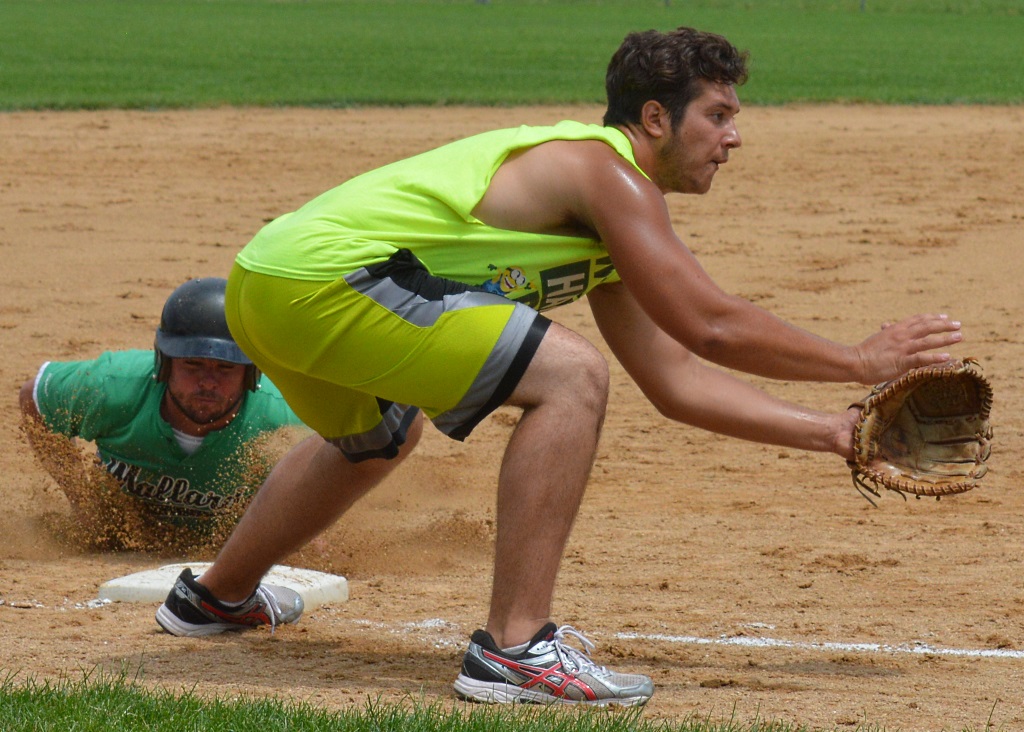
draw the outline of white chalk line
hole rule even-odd
[[[901,644],[833,642],[829,641],[806,642],[766,637],[744,636],[722,636],[715,638],[679,635],[631,633],[615,633],[616,638],[622,640],[647,640],[690,645],[701,645],[734,646],[752,648],[777,648],[826,652],[846,652],[977,658],[1024,659],[1024,650],[1002,649],[971,649],[938,647],[919,641]],[[440,618],[433,618],[427,620],[397,624],[359,619],[354,621],[356,625],[384,629],[393,634],[435,634],[434,647],[458,647],[465,643],[460,625]]]
[[[772,638],[743,636],[725,636],[717,638],[708,638],[693,636],[677,636],[661,634],[617,633],[616,638],[627,640],[648,640],[690,645],[716,645],[761,648],[779,648],[816,651],[923,655],[980,658],[993,658],[1024,659],[1024,651],[1007,649],[967,649],[935,647],[921,642],[916,642],[896,645],[872,643],[816,642],[803,642]]]
[[[775,648],[824,652],[845,652],[931,656],[944,656],[973,658],[1024,659],[1024,650],[1002,649],[971,649],[938,647],[919,641],[900,644],[834,642],[830,641],[806,642],[767,637],[745,636],[722,636],[715,638],[679,635],[631,633],[615,633],[616,638],[622,640],[647,640],[689,645],[730,646],[753,648]],[[437,618],[428,620],[395,625],[378,621],[360,620],[355,621],[357,625],[387,629],[389,633],[437,635],[433,643],[437,647],[450,647],[465,644],[458,624]]]

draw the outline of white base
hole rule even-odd
[[[168,565],[113,579],[100,586],[98,599],[117,602],[163,602],[175,581],[184,568],[190,568],[197,577],[211,565],[209,561]],[[280,565],[274,565],[264,578],[265,583],[287,587],[296,591],[302,596],[307,612],[323,604],[348,601],[348,586],[345,577],[316,571]]]

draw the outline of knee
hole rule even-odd
[[[603,355],[588,343],[587,347],[579,350],[567,362],[567,367],[563,371],[563,384],[572,403],[577,408],[582,408],[600,415],[604,414],[607,404],[610,385],[609,367]]]
[[[602,353],[585,339],[569,330],[552,324],[523,377],[507,403],[528,409],[552,405],[564,415],[592,413],[602,418],[607,404],[610,378],[608,365]]]

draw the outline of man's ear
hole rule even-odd
[[[671,130],[671,120],[668,110],[656,100],[648,100],[643,106],[641,110],[641,124],[645,132],[652,138],[661,138]]]

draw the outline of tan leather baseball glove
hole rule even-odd
[[[874,505],[871,496],[880,497],[882,488],[905,495],[940,497],[970,491],[987,472],[992,440],[990,417],[993,395],[992,388],[975,359],[965,358],[933,366],[917,368],[896,379],[876,386],[864,400],[854,405],[862,409],[854,431],[854,459],[848,462],[856,488]]]

